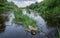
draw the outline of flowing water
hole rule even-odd
[[[34,12],[31,11],[30,15],[24,8],[23,10],[23,14],[28,16],[33,19],[36,20],[38,26],[41,32],[47,32],[48,29],[47,28],[46,23],[42,17],[38,14],[35,13],[34,15]]]
[[[47,33],[48,30],[48,28],[47,29],[46,23],[42,17],[37,14],[36,15],[32,11],[30,15],[25,9],[23,9],[23,14],[28,16],[33,19],[36,20],[38,26],[39,27],[40,33],[37,34],[36,35],[31,35],[31,33],[25,31],[25,28],[22,25],[20,25],[13,23],[13,20],[15,17],[14,17],[14,13],[12,12],[8,16],[9,17],[9,21],[5,22],[6,25],[5,29],[2,28],[2,29],[5,30],[0,33],[0,38],[50,38],[46,35],[46,33],[49,34],[49,36],[51,36],[51,38],[54,38],[51,36],[51,31],[53,34],[57,34],[57,32],[54,29],[51,30],[50,28],[49,33]],[[53,31],[52,30],[53,30]],[[53,33],[54,32],[54,33]],[[49,33],[50,33],[50,34]],[[56,37],[55,38],[56,38]]]
[[[5,24],[8,25],[12,25],[13,20],[15,17],[14,16],[14,12],[12,11],[10,12],[8,13],[10,14],[7,14],[9,21],[6,21]]]

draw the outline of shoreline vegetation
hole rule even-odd
[[[37,11],[40,14],[40,12],[42,17],[45,19],[45,21],[47,21],[47,25],[48,27],[59,27],[60,28],[60,0],[45,0],[39,3],[37,2],[35,4],[32,4],[30,6],[27,6],[28,9],[31,9]],[[59,31],[59,38],[60,38],[60,31]],[[60,29],[59,30],[60,30]]]
[[[12,8],[10,6],[9,8],[10,4],[10,3],[6,1],[8,0],[0,0],[0,31],[4,25],[5,27],[5,21],[9,20],[8,19],[8,16],[4,15]]]
[[[23,8],[20,8],[12,2],[9,2],[7,0],[4,0],[2,1],[2,0],[0,0],[0,16],[1,14],[8,13],[8,11],[14,11],[15,19],[13,20],[15,23],[20,23],[20,24],[23,24],[25,28],[26,27],[28,29],[29,27],[29,25],[32,26],[34,28],[38,26],[36,25],[36,21],[30,18],[27,15],[24,15],[22,14],[22,10]],[[4,16],[2,16],[2,18],[0,18],[1,19],[0,22],[2,22],[1,20],[3,20],[3,24],[5,22],[6,19],[3,19]],[[2,23],[0,23],[0,27]]]
[[[60,10],[60,1],[58,0],[52,0],[54,1],[50,0],[52,1],[48,0],[45,0],[39,3],[37,2],[34,4],[29,5],[31,6],[27,6],[27,9],[30,9],[38,12],[49,24],[47,25],[52,26],[54,27],[55,26],[60,26],[60,19],[59,21],[60,17],[60,12],[59,14]],[[49,3],[49,1],[50,1],[50,2]],[[58,3],[58,1],[59,1],[59,2]]]

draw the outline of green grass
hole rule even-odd
[[[59,32],[59,38],[60,38],[60,30]]]
[[[15,17],[14,22],[16,23],[20,23],[21,25],[21,23],[26,27],[28,27],[30,25],[34,27],[38,26],[36,25],[36,21],[30,18],[26,15],[24,15],[22,14],[22,10],[20,8],[16,8],[15,12],[14,13]]]
[[[60,38],[60,28],[58,28],[58,34],[59,32],[58,38]]]

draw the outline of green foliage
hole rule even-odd
[[[0,4],[3,4],[7,2],[7,0],[0,0]]]
[[[37,3],[33,4],[27,7],[30,9],[32,9],[41,13],[42,17],[46,20],[48,25],[53,26],[60,26],[60,19],[59,21],[60,17],[60,0],[45,0],[43,1],[39,3]]]
[[[5,7],[6,0],[0,0],[0,13],[2,13],[6,11],[7,9]]]
[[[11,10],[13,7],[11,7],[15,4],[12,2],[7,2],[7,0],[0,0],[0,14],[5,13]]]
[[[58,32],[59,32],[58,38],[60,38],[60,28],[58,28]]]
[[[60,0],[45,0],[39,3],[35,3],[35,4],[33,4],[27,7],[28,8],[39,12],[40,15],[47,21],[47,24],[48,26],[53,26],[53,27],[60,27]],[[59,31],[59,38],[60,38],[60,30],[58,30]],[[38,5],[36,6],[36,5]],[[37,6],[39,6],[37,7]]]
[[[11,5],[6,1],[8,0],[0,0],[0,25],[4,25],[4,22],[8,19],[6,18],[8,17],[3,14],[9,11],[7,10],[11,10],[9,8],[11,7],[7,8],[7,5]]]

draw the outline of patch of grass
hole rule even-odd
[[[60,28],[58,28],[58,34],[59,32],[58,38],[60,38]]]
[[[60,38],[60,30],[59,33],[58,38]]]
[[[19,7],[18,9],[16,9],[14,13],[15,17],[14,22],[18,23],[19,24],[23,23],[22,24],[26,26],[24,27],[28,27],[30,25],[34,27],[38,26],[36,25],[36,21],[30,18],[26,15],[24,15],[23,16],[22,11]]]

